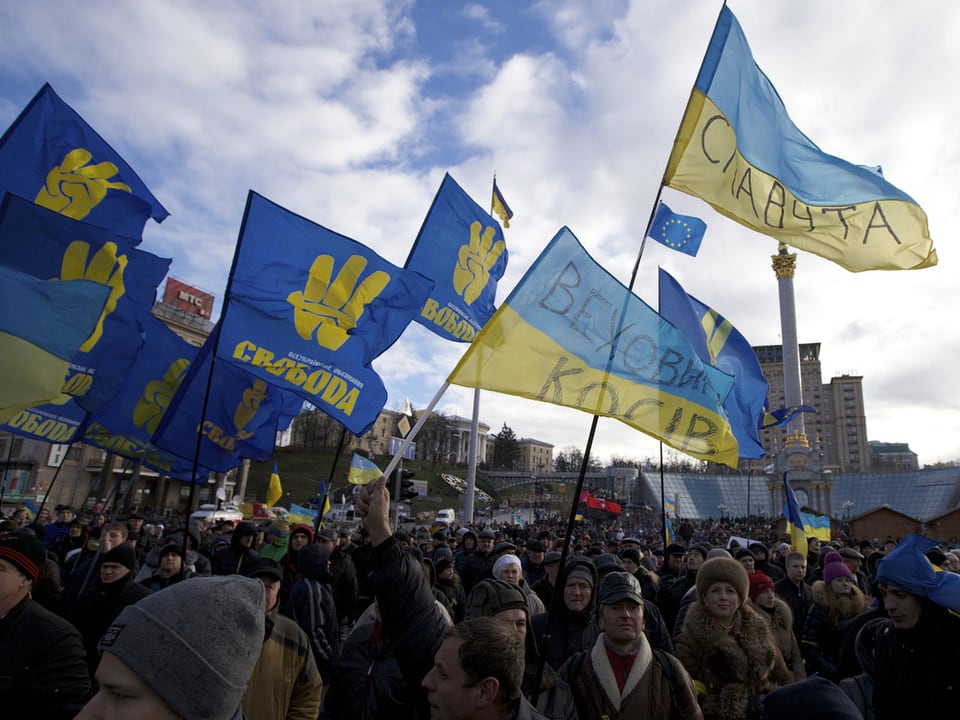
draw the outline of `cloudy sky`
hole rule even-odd
[[[0,127],[6,127],[46,81],[122,154],[172,214],[162,225],[147,225],[143,248],[173,259],[171,275],[222,298],[248,189],[375,249],[402,265],[444,172],[449,171],[481,205],[488,205],[493,173],[516,215],[506,235],[511,259],[497,299],[503,299],[558,229],[567,224],[590,253],[626,284],[669,152],[721,3],[696,0],[628,0],[460,3],[447,0],[287,0],[281,3],[154,0],[132,3],[37,0],[0,6]],[[887,179],[914,197],[926,211],[941,264],[930,270],[852,274],[818,257],[800,252],[795,287],[800,342],[820,342],[824,379],[843,373],[863,375],[869,439],[910,443],[923,464],[960,458],[960,339],[954,312],[959,279],[949,219],[960,211],[956,188],[960,165],[953,129],[960,114],[949,90],[960,62],[960,6],[951,0],[904,3],[893,0],[808,0],[802,4],[731,0],[758,63],[775,85],[797,126],[825,151],[859,164],[881,165]],[[702,202],[668,189],[663,196],[676,210],[700,215],[708,224],[707,238],[695,259],[649,242],[644,252],[635,292],[655,307],[657,265],[666,267],[690,292],[725,314],[754,345],[780,343],[777,284],[769,263],[777,243],[718,216]],[[428,404],[466,346],[445,342],[415,324],[374,365],[386,381],[392,409],[409,396],[417,408]],[[506,421],[518,435],[583,448],[591,420],[586,414],[484,392],[480,418],[496,430]],[[614,421],[602,420],[594,447],[598,456],[652,457],[657,442]],[[470,417],[474,391],[451,387],[438,409]]]

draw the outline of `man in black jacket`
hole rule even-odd
[[[5,717],[39,720],[70,720],[81,709],[90,695],[91,685],[86,663],[86,655],[80,634],[71,624],[39,605],[29,597],[46,556],[42,545],[30,531],[25,529],[0,536],[0,706]]]
[[[786,570],[787,576],[774,584],[775,593],[788,604],[793,614],[793,628],[795,637],[799,640],[802,636],[807,613],[813,600],[811,586],[806,583],[804,579],[807,571],[807,558],[800,552],[791,552],[786,559]]]

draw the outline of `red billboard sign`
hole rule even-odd
[[[193,314],[209,319],[213,310],[214,296],[168,276],[163,298],[163,302]]]

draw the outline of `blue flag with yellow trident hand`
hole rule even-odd
[[[3,265],[39,278],[66,280],[84,279],[101,284],[110,289],[109,297],[94,330],[71,360],[71,372],[64,384],[63,395],[74,397],[83,409],[93,411],[102,407],[123,385],[126,373],[135,360],[142,345],[143,324],[152,309],[158,286],[166,274],[170,261],[137,249],[132,241],[93,225],[75,220],[7,193],[0,204],[0,258]]]
[[[143,466],[182,481],[196,480],[202,482],[209,476],[211,470],[201,468],[194,474],[191,460],[162,450],[151,444],[151,438],[171,404],[173,398],[198,350],[183,340],[154,316],[148,316],[145,325],[143,350],[126,375],[126,380],[120,391],[102,409],[88,415],[80,432],[80,439],[84,443],[130,459],[142,461]]]
[[[649,237],[670,248],[691,256],[696,256],[706,230],[706,223],[697,217],[682,215],[673,212],[664,202],[660,202],[649,232]]]
[[[425,302],[433,282],[416,273],[398,268],[361,244],[293,213],[250,191],[222,319],[222,335],[217,354],[265,381],[296,393],[343,424],[352,433],[359,435],[371,427],[386,402],[386,389],[369,363],[393,344]]]
[[[299,396],[269,383],[249,372],[244,368],[222,360],[213,360],[213,352],[220,330],[219,325],[209,337],[190,366],[159,423],[151,441],[159,448],[186,459],[193,459],[199,433],[201,437],[199,464],[222,473],[239,464],[241,459],[263,460],[273,456],[277,431],[285,429],[303,404]]]
[[[0,193],[11,192],[71,218],[88,222],[139,242],[145,222],[151,218],[160,223],[169,214],[127,163],[73,109],[57,96],[49,84],[45,84],[0,140]]]
[[[476,334],[494,313],[497,284],[506,269],[508,257],[501,228],[494,218],[471,199],[449,174],[445,175],[405,264],[406,269],[415,271],[434,281],[434,287],[416,318],[418,322],[445,339],[472,343]]]
[[[722,315],[686,292],[670,274],[659,268],[659,301],[660,313],[689,339],[701,360],[718,368],[734,378],[734,389],[725,399],[723,406],[739,446],[739,456],[745,458],[760,458],[765,452],[759,437],[758,425],[764,414],[768,386],[752,347],[743,335]]]
[[[617,419],[691,456],[736,467],[737,443],[721,405],[734,379],[700,359],[687,338],[592,259],[568,228],[561,229],[478,335],[448,379],[452,383],[516,395]]]

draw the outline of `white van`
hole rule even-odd
[[[190,519],[190,524],[195,527],[212,526],[227,519],[237,524],[244,519],[243,515],[236,506],[228,504],[222,504],[218,511],[216,504],[202,504],[198,510],[191,514]]]
[[[440,525],[453,525],[456,521],[456,515],[453,508],[445,508],[438,510],[434,522],[434,523]]]

